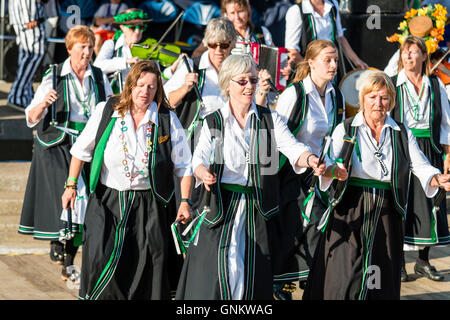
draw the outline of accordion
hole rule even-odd
[[[274,83],[278,90],[281,91],[286,87],[287,81],[281,73],[280,70],[286,67],[288,62],[288,52],[286,48],[280,47],[272,47],[256,43],[250,43],[250,53],[255,61],[261,68],[266,69],[271,76]]]

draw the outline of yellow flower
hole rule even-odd
[[[402,21],[400,24],[398,29],[402,31],[406,30],[408,28],[408,24],[407,21]]]
[[[442,20],[437,20],[436,23],[436,28],[441,29],[441,28],[445,28],[445,22]]]
[[[421,16],[426,16],[428,12],[426,7],[424,8],[422,8],[418,9],[418,15]]]
[[[437,11],[443,10],[445,8],[440,4],[435,4],[434,6]]]
[[[437,50],[438,46],[438,45],[437,41],[435,41],[430,38],[431,39],[426,40],[425,42],[427,49],[427,50],[429,54],[433,53]]]
[[[418,12],[416,9],[411,9],[408,13],[407,11],[404,18],[406,19],[416,16]]]
[[[398,40],[399,43],[402,44],[403,44],[403,43],[407,37],[408,36],[403,35],[399,35]]]

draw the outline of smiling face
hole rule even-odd
[[[136,83],[136,84],[132,90],[132,97],[133,107],[136,107],[140,109],[147,108],[154,99],[157,89],[157,78],[156,74],[148,72],[143,72]]]
[[[233,76],[229,82],[227,89],[229,96],[231,105],[235,105],[248,106],[252,103],[255,93],[258,80],[256,70],[254,70],[251,72],[244,73]]]
[[[308,62],[311,71],[311,75],[316,78],[323,80],[328,81],[332,80],[335,76],[337,71],[338,63],[338,54],[336,49],[332,47],[326,47],[321,50],[319,54],[313,59],[309,59]]]
[[[85,42],[78,42],[73,45],[71,49],[68,49],[68,53],[70,57],[72,67],[74,67],[77,69],[86,69],[93,54],[94,43],[89,40]]]
[[[391,95],[386,87],[382,87],[371,91],[365,94],[363,98],[363,113],[365,118],[375,122],[382,121],[386,118],[386,115],[390,108],[391,104]]]
[[[415,44],[410,45],[405,47],[401,52],[401,56],[403,67],[406,71],[422,73],[423,65],[427,58],[426,54],[424,54],[420,48]]]
[[[249,17],[249,12],[244,7],[237,3],[230,3],[225,6],[225,9],[227,18],[231,21],[236,29],[240,29],[241,30],[247,28]]]

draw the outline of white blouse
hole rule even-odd
[[[209,60],[209,50],[208,50],[202,54],[199,64],[199,69],[206,69],[203,90],[200,91],[205,107],[200,110],[200,117],[201,119],[214,112],[220,108],[226,100],[222,97],[220,88],[218,86],[218,73]],[[173,76],[163,85],[167,98],[169,93],[178,89],[184,84],[186,74],[188,73],[186,66],[181,62]],[[188,59],[192,71],[193,69],[193,63],[191,59]]]
[[[244,129],[241,128],[231,112],[229,102],[226,102],[220,110],[223,116],[224,136],[223,146],[224,166],[221,183],[225,183],[251,186],[251,181],[248,181],[248,166],[246,159],[249,152],[250,143],[251,123],[250,118],[254,113],[259,117],[256,110],[256,106],[253,102],[249,111]],[[285,123],[276,112],[271,111],[274,126],[274,130],[272,136],[275,139],[278,151],[282,152],[289,160],[294,169],[297,174],[303,173],[307,168],[298,167],[296,163],[300,155],[306,151],[310,151],[310,148],[302,143],[298,142],[290,132]],[[206,121],[204,122],[199,140],[193,155],[192,166],[193,170],[202,164],[209,169],[209,160],[211,149],[211,134]],[[278,154],[275,162],[272,158],[273,173],[278,172]],[[196,187],[202,182],[197,180]]]
[[[69,88],[69,93],[70,111],[69,120],[71,121],[84,123],[88,120],[85,115],[83,107],[76,96],[76,92],[72,84],[74,83],[80,99],[91,102],[89,112],[92,113],[95,105],[100,102],[95,100],[95,90],[89,86],[94,85],[94,80],[92,70],[89,64],[84,76],[82,85],[75,74],[70,64],[70,57],[65,60],[65,61],[61,70],[61,77],[68,75],[70,76],[67,78],[72,78],[73,82],[69,80],[68,86]],[[27,126],[31,128],[35,126],[44,118],[51,108],[51,106],[44,110],[39,121],[33,123],[29,121],[29,112],[45,99],[45,95],[53,88],[52,75],[52,71],[44,77],[35,94],[33,99],[30,104],[25,110]],[[104,73],[103,78],[106,98],[113,93],[108,79]],[[57,99],[64,99],[64,97],[60,97]]]
[[[318,39],[332,40],[332,21],[330,17],[330,13],[333,3],[336,8],[340,8],[336,0],[325,0],[324,11],[324,15],[322,16],[315,11],[309,0],[303,0],[301,4],[303,12],[306,14],[313,14],[315,29]],[[300,9],[296,3],[290,7],[286,13],[286,30],[290,31],[285,33],[285,47],[288,49],[295,49],[300,51],[299,45],[301,36],[301,32],[303,24],[302,18],[300,13]],[[337,32],[336,39],[343,36],[343,31],[339,11],[337,10],[336,24]]]
[[[370,129],[363,116],[362,112],[358,112],[351,125],[359,128],[357,135],[357,141],[360,151],[361,161],[355,149],[352,155],[352,162],[351,177],[355,177],[363,179],[370,179],[385,182],[391,182],[391,176],[392,160],[393,156],[390,130],[395,130],[400,131],[400,127],[397,124],[391,117],[387,116],[380,135],[380,141],[379,145],[372,135]],[[437,193],[438,188],[429,186],[430,181],[435,174],[440,174],[439,170],[431,165],[419,148],[415,139],[410,130],[405,126],[407,131],[409,152],[411,162],[408,164],[413,174],[418,178],[427,197],[431,198]],[[337,159],[342,149],[344,142],[345,130],[342,122],[335,129],[332,136],[332,141],[329,154],[331,158],[327,157],[327,166],[331,165],[335,162],[330,159]],[[322,176],[320,189],[323,191],[327,190],[333,180]],[[384,174],[380,163],[374,155],[376,148],[382,155],[382,159],[388,174]]]
[[[303,81],[305,93],[308,97],[309,106],[308,111],[303,124],[296,136],[297,140],[309,146],[314,154],[319,155],[322,146],[323,138],[331,131],[334,119],[334,111],[333,113],[334,104],[333,100],[336,94],[332,84],[328,83],[325,90],[325,105],[323,104],[319,94],[309,75]],[[287,122],[297,99],[295,86],[288,86],[279,97],[276,109],[282,120]],[[345,106],[344,98],[341,105]]]
[[[146,112],[144,117],[138,125],[136,130],[134,130],[134,121],[128,112],[123,119],[128,130],[122,131],[121,119],[119,114],[116,110],[111,117],[117,118],[104,152],[104,158],[101,170],[100,181],[106,186],[120,191],[129,190],[146,190],[150,188],[150,184],[148,176],[138,175],[139,170],[143,170],[146,166],[143,160],[147,158],[144,154],[147,150],[147,129],[149,120],[158,126],[158,119],[157,104],[152,102]],[[172,149],[171,155],[171,159],[174,165],[174,174],[179,177],[192,175],[191,162],[191,153],[190,148],[186,141],[184,130],[175,114],[170,111],[170,129]],[[106,103],[102,102],[97,106],[93,115],[80,136],[77,139],[70,151],[73,156],[83,161],[88,162],[92,161],[94,151],[96,134],[100,123],[104,107]],[[123,159],[127,160],[131,176],[138,176],[132,181],[125,175],[125,168],[123,164]],[[128,151],[126,159],[122,144],[121,135],[123,133]],[[172,173],[168,173],[168,179],[172,179]]]
[[[396,86],[400,86],[404,87],[406,86],[403,104],[404,106],[404,122],[409,128],[420,129],[429,129],[431,99],[430,96],[431,81],[425,74],[423,77],[423,92],[422,97],[419,101],[419,95],[416,91],[413,84],[408,79],[404,70],[401,70],[398,75]],[[442,114],[442,118],[440,128],[440,144],[450,145],[450,108],[445,86],[439,78],[440,92]],[[413,119],[414,114],[413,105],[418,102],[418,107],[417,112],[418,116],[418,120]]]

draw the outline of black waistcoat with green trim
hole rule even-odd
[[[249,167],[249,178],[252,183],[253,194],[258,212],[267,220],[279,211],[279,193],[274,191],[279,190],[279,180],[275,170],[268,169],[273,165],[272,159],[278,159],[278,153],[273,135],[274,126],[272,117],[269,109],[256,105],[259,119],[253,113],[251,117],[251,126],[250,147],[249,154],[246,160]],[[205,117],[212,136],[216,138],[219,142],[216,146],[215,163],[214,170],[217,175],[217,182],[221,181],[224,166],[223,161],[224,122],[220,110],[219,110]],[[210,211],[205,218],[204,222],[211,228],[217,225],[223,220],[224,214],[224,207],[222,202],[220,182],[212,186]],[[261,161],[260,156],[268,157],[271,161]],[[261,151],[262,146],[266,148],[267,152]]]
[[[303,124],[309,110],[309,101],[308,96],[305,92],[303,82],[299,81],[291,84],[288,86],[294,86],[296,93],[296,101],[291,112],[287,121],[288,128],[295,137],[300,130]],[[333,117],[332,131],[342,121],[344,112],[343,105],[343,97],[342,93],[338,87],[333,83],[331,83],[334,89],[335,94],[332,95],[334,116]],[[286,157],[280,153],[280,171],[282,170],[286,161]]]
[[[194,89],[191,89],[186,95],[183,99],[179,106],[175,107],[175,112],[181,123],[184,129],[187,130],[193,121],[198,110],[196,109],[200,108]],[[199,73],[199,82],[198,84],[200,93],[202,93],[202,89],[204,84],[205,78],[205,69],[199,69],[199,65],[201,57],[201,55],[193,59],[193,73]]]
[[[410,161],[408,138],[404,125],[396,121],[401,130],[390,129],[391,139],[392,155],[391,178],[391,184],[394,201],[397,212],[398,212],[405,218],[407,208],[410,174],[411,174],[409,165]],[[354,117],[351,117],[343,121],[346,134],[344,138],[351,139],[355,133],[354,129],[351,125],[353,121]],[[347,153],[346,149],[354,146],[349,143],[344,143],[344,145],[339,156],[341,158]],[[339,197],[342,198],[348,182],[348,179],[344,186],[343,191]],[[330,195],[333,195],[334,190],[330,190]],[[349,178],[351,174],[351,168],[350,166]],[[336,181],[333,184],[334,187]]]
[[[297,3],[299,8],[302,21],[302,27],[300,41],[299,45],[300,53],[304,58],[308,44],[314,40],[318,40],[315,37],[316,32],[314,29],[315,24],[314,23],[314,19],[312,14],[304,14],[302,7],[302,3]],[[330,13],[332,24],[332,34],[333,32],[332,40],[335,44],[337,48],[338,46],[336,37],[337,35],[336,19],[337,17],[337,9],[332,2],[331,4],[332,6]]]
[[[148,167],[150,184],[152,193],[156,199],[166,204],[170,201],[174,193],[174,183],[172,178],[174,167],[171,157],[172,149],[170,129],[170,111],[164,107],[160,107],[158,111],[158,126],[152,123],[152,150],[149,156]],[[98,145],[111,121],[114,121],[112,117],[115,105],[117,105],[119,98],[113,97],[108,100],[105,106],[95,139],[94,158],[96,158],[95,152],[100,152]],[[96,185],[100,175],[100,171],[97,166],[101,166],[103,161],[99,161],[91,164],[91,181],[90,185]],[[95,193],[95,187],[90,190]]]
[[[438,78],[434,75],[430,75],[429,77],[431,84],[430,92],[429,96],[432,101],[430,109],[429,120],[429,127],[431,131],[431,135],[430,140],[432,146],[436,153],[441,154],[443,149],[440,146],[440,129],[442,117],[442,111],[440,91],[440,86]],[[391,117],[396,121],[400,123],[404,123],[404,101],[408,98],[404,88],[406,84],[396,87],[397,90],[395,106],[391,112]],[[396,86],[398,76],[397,75],[391,78],[395,86]]]
[[[70,109],[69,93],[68,91],[69,85],[67,76],[61,77],[61,71],[64,64],[59,64],[56,68],[56,90],[59,97],[55,102],[56,114],[56,120],[59,126],[67,128],[69,123]],[[62,143],[65,139],[67,133],[57,129],[50,125],[52,118],[52,106],[50,106],[46,115],[37,125],[37,141],[46,148],[52,147]],[[96,89],[96,102],[98,103],[106,100],[106,97],[103,78],[103,74],[101,69],[91,65],[92,72]]]

